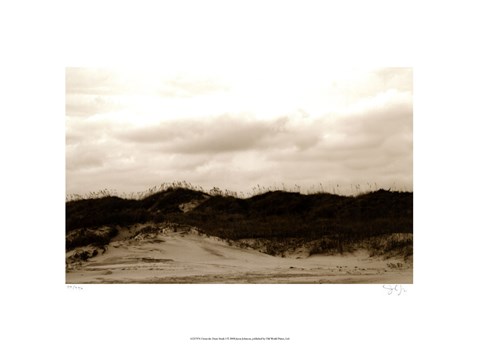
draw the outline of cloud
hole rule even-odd
[[[228,91],[230,88],[224,83],[219,82],[212,78],[189,75],[177,75],[169,77],[166,74],[153,69],[127,69],[123,70],[115,69],[77,68],[66,68],[66,95],[92,95],[97,96],[120,95],[154,95],[166,97],[190,97],[217,92]]]
[[[90,95],[78,94],[72,95],[66,94],[66,116],[76,116],[85,117],[92,116],[99,114],[120,110],[126,107],[126,105],[120,102],[113,97],[106,96]]]
[[[92,169],[97,169],[103,166],[106,158],[105,154],[99,151],[99,146],[94,145],[94,146],[85,145],[80,147],[67,148],[67,153],[66,167],[67,171],[80,171]]]
[[[329,118],[316,121],[310,128],[318,129],[322,139],[313,146],[301,151],[290,149],[269,152],[267,158],[275,168],[282,172],[287,181],[298,180],[311,185],[329,181],[349,186],[353,182],[373,182],[389,187],[395,182],[403,186],[413,188],[413,146],[412,125],[413,115],[410,101],[401,98],[392,100],[380,107],[365,108],[361,111],[349,114],[333,115]],[[298,132],[297,136],[302,136],[302,132]]]
[[[386,68],[379,69],[374,72],[376,76],[380,83],[381,90],[395,89],[399,91],[407,91],[411,93],[413,88],[413,74],[411,68],[397,68],[390,67]]]
[[[154,148],[174,153],[184,153],[189,154],[233,152],[259,148],[268,143],[267,137],[274,137],[281,131],[282,119],[273,121],[266,121],[256,120],[246,116],[239,116],[221,115],[204,120],[196,119],[164,122],[152,127],[139,127],[132,129],[120,130],[117,134],[117,139],[139,144],[149,144],[150,148]]]
[[[288,104],[296,107],[268,107],[277,98],[272,94],[261,108],[247,111],[235,109],[226,101],[243,100],[244,96],[237,98],[224,98],[224,93],[235,93],[207,79],[165,78],[147,83],[139,83],[140,77],[106,71],[97,76],[95,71],[71,72],[72,81],[67,88],[66,154],[67,160],[67,192],[80,193],[107,187],[127,192],[144,189],[166,182],[185,180],[208,189],[214,186],[243,191],[257,184],[268,186],[285,184],[290,187],[296,184],[307,187],[323,184],[338,184],[349,188],[353,184],[371,182],[388,188],[395,184],[399,187],[413,188],[413,107],[410,69],[379,69],[350,80],[341,80],[325,95],[339,95],[329,112],[318,112],[327,108],[302,107],[305,99],[293,97]],[[156,107],[161,90],[171,93],[172,102],[162,109]],[[163,116],[162,111],[185,115],[183,117]],[[262,117],[262,108],[271,111],[268,117]],[[308,101],[315,102],[315,93],[311,92]],[[335,103],[343,97],[349,100],[344,103]],[[224,101],[217,108],[216,101]],[[213,108],[224,112],[211,112]],[[152,115],[142,119],[149,111]],[[210,97],[218,92],[218,98]],[[93,79],[84,78],[92,74]]]
[[[159,89],[159,93],[161,96],[172,97],[192,97],[207,94],[218,92],[224,92],[229,90],[229,87],[223,84],[214,81],[210,79],[195,79],[183,77],[179,77],[166,81]]]
[[[145,116],[152,117],[174,117],[184,112],[190,114],[196,109],[215,108],[219,98],[224,97],[230,89],[225,83],[215,79],[200,76],[180,75],[169,76],[151,69],[133,69],[129,70],[82,68],[66,68],[66,116],[86,117],[117,112],[122,112],[135,123],[135,117]],[[217,99],[211,98],[217,94]]]
[[[105,95],[116,94],[127,91],[130,88],[125,84],[122,85],[115,74],[115,70],[111,69],[106,69],[75,67],[66,68],[66,94],[69,95],[79,94],[84,95]]]
[[[349,150],[364,146],[368,147],[379,146],[388,138],[393,134],[400,133],[404,133],[411,134],[413,125],[413,111],[411,102],[411,98],[403,94],[395,93],[388,93],[391,95],[385,95],[381,94],[369,100],[363,102],[360,108],[356,109],[354,107],[351,113],[343,114],[334,117],[333,122],[328,129],[329,133],[332,137],[331,145],[338,149],[345,148]]]

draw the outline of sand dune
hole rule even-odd
[[[377,258],[370,258],[366,251],[358,251],[352,254],[342,255],[316,255],[308,257],[291,257],[286,258],[270,256],[256,250],[237,247],[217,238],[204,235],[193,229],[180,229],[169,227],[150,230],[145,233],[139,233],[134,237],[135,229],[123,230],[117,238],[104,250],[98,251],[96,256],[84,261],[72,260],[72,251],[68,253],[66,283],[403,283],[413,283],[413,267],[397,259],[384,260]]]

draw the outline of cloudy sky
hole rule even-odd
[[[66,176],[67,194],[77,193],[82,194],[106,188],[126,193],[142,191],[165,182],[186,181],[210,190],[213,186],[248,193],[257,185],[268,187],[293,187],[298,184],[304,192],[317,189],[333,190],[347,194],[355,193],[355,185],[413,190],[413,133],[412,68],[342,69],[334,68],[283,71],[278,68],[245,70],[232,68],[222,71],[206,70],[174,71],[146,68],[117,69],[95,68],[66,68]]]

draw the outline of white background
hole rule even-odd
[[[253,345],[330,346],[476,345],[479,339],[474,329],[478,308],[478,178],[478,108],[479,54],[474,48],[479,29],[474,2],[460,1],[423,3],[411,1],[333,1],[329,3],[293,1],[134,1],[89,1],[17,1],[0,5],[1,64],[0,68],[2,187],[2,247],[1,254],[2,345],[122,346]],[[267,66],[271,69],[292,71],[316,66],[412,66],[414,70],[414,128],[415,256],[414,281],[401,296],[390,295],[379,285],[83,285],[80,290],[66,287],[64,275],[65,121],[65,66],[127,66],[159,64],[188,69],[247,69]],[[289,337],[291,342],[209,342],[189,341],[193,337]]]

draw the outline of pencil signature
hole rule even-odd
[[[383,285],[383,288],[387,290],[387,294],[391,296],[394,292],[395,293],[399,296],[400,295],[404,292],[408,292],[407,291],[406,289],[401,286],[403,285],[394,284],[396,285]]]

